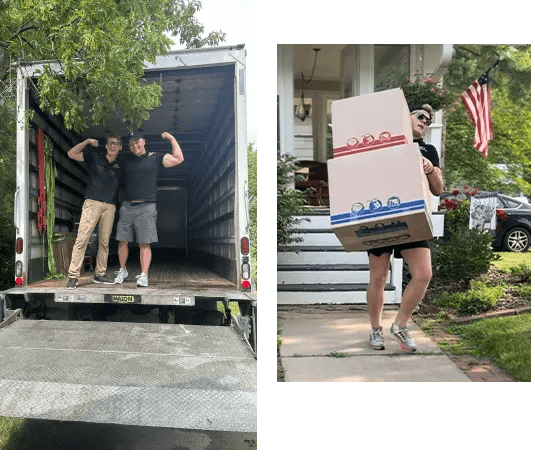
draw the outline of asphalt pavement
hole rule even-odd
[[[236,432],[208,431],[168,428],[75,422],[35,419],[25,419],[23,425],[10,442],[7,449],[67,450],[220,450],[256,450],[257,438],[256,433]]]
[[[398,306],[391,306],[383,312],[383,328],[385,332],[386,350],[373,350],[368,345],[370,325],[366,306],[360,306],[349,309],[304,308],[284,306],[279,308],[279,335],[282,339],[280,350],[285,382],[467,382],[471,381],[422,331],[412,320],[408,326],[411,335],[417,343],[418,349],[416,353],[408,354],[401,350],[398,343],[387,334],[397,311]]]

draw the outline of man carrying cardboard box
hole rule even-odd
[[[370,269],[370,280],[367,291],[367,299],[371,325],[370,340],[370,346],[375,349],[384,349],[385,345],[381,320],[384,302],[384,287],[386,283],[392,251],[396,258],[403,258],[410,268],[411,279],[402,297],[401,305],[390,331],[391,335],[398,341],[403,351],[414,352],[417,348],[414,341],[408,332],[407,325],[412,313],[425,294],[432,275],[430,241],[421,241],[372,249],[368,250]],[[409,105],[414,142],[418,143],[422,157],[423,168],[428,180],[430,191],[437,196],[443,192],[443,183],[438,154],[434,146],[424,143],[423,138],[431,121],[433,111],[430,105],[426,104]]]

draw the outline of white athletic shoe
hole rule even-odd
[[[138,276],[136,276],[137,282],[137,286],[140,287],[147,287],[148,285],[148,275],[144,274],[146,273],[142,273]]]
[[[117,275],[115,279],[115,283],[123,283],[124,279],[128,276],[128,273],[126,269],[120,268],[118,272],[117,270],[115,273]]]
[[[395,324],[392,324],[390,332],[394,339],[398,341],[402,350],[406,352],[416,352],[417,348],[416,344],[408,332],[407,327],[403,327]]]
[[[385,348],[385,344],[382,326],[378,328],[372,328],[369,335],[369,341],[371,348],[380,350],[384,350]]]

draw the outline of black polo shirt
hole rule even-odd
[[[117,194],[119,189],[120,179],[120,168],[117,161],[109,162],[106,156],[107,152],[92,151],[84,152],[84,160],[89,166],[89,173],[85,195],[85,199],[90,199],[102,202],[115,204],[117,199]]]
[[[420,149],[421,154],[429,160],[430,160],[433,165],[440,168],[440,162],[437,150],[434,146],[430,144],[426,144],[422,139],[418,139],[413,141],[418,144]]]
[[[127,201],[135,201],[156,202],[157,182],[158,172],[160,168],[164,168],[162,162],[165,153],[159,153],[149,152],[141,156],[137,156],[130,152],[118,157],[123,177],[124,189],[124,195],[123,199]]]

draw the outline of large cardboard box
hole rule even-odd
[[[430,239],[433,237],[431,215],[431,194],[426,176],[423,170],[421,153],[417,144],[416,143],[336,158],[328,161],[328,169],[330,197],[331,228],[335,233],[346,251],[360,251],[380,247]]]
[[[334,101],[332,105],[332,121],[334,158],[364,152],[375,149],[380,149],[403,144],[409,144],[413,142],[412,127],[409,110],[402,90],[398,88],[375,93]]]

